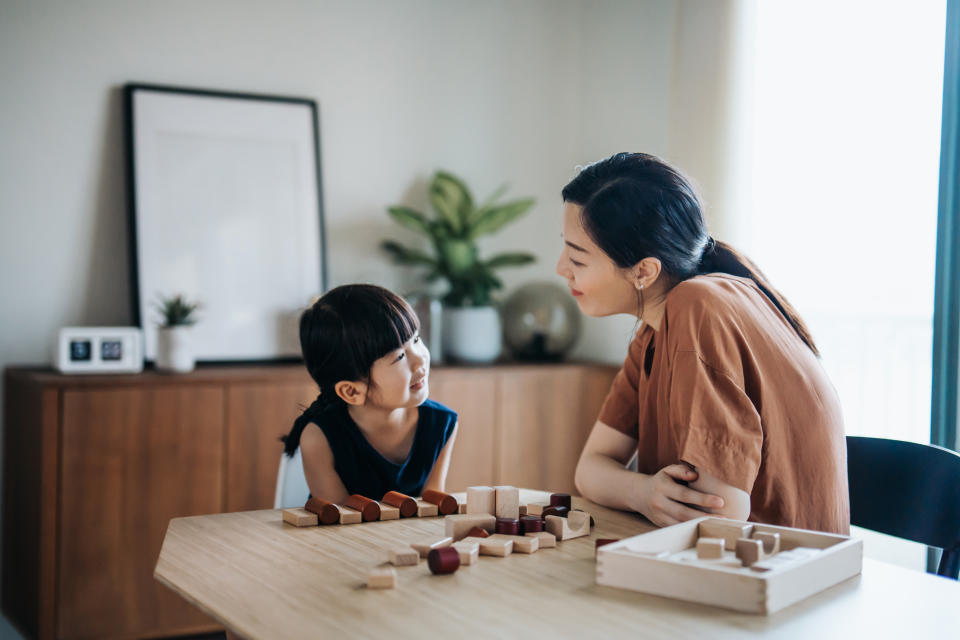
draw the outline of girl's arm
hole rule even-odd
[[[302,455],[304,472],[312,496],[337,504],[341,504],[346,501],[349,495],[334,467],[334,458],[328,442],[322,430],[314,424],[308,424],[304,429],[301,436],[300,447]]]
[[[705,510],[710,509],[718,515],[723,515],[724,503],[723,498],[684,485],[697,481],[699,475],[687,464],[672,464],[651,475],[631,471],[625,468],[636,450],[638,441],[597,420],[583,450],[576,470],[575,483],[578,490],[585,498],[609,507],[640,512],[657,526],[667,526],[702,516]],[[717,482],[709,488],[719,488],[721,483]]]
[[[442,492],[445,492],[445,483],[459,424],[457,423],[440,453],[427,480],[424,485],[424,490],[430,489]]]

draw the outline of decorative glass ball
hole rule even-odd
[[[509,296],[502,307],[505,342],[517,359],[540,361],[561,360],[578,339],[581,327],[581,315],[577,304],[567,289],[553,282],[533,282],[520,287]]]

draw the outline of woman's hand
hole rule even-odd
[[[674,464],[663,468],[654,475],[638,474],[638,486],[635,509],[657,526],[668,526],[702,516],[724,506],[724,500],[720,497],[690,488],[685,484],[698,480],[698,473],[685,464]]]

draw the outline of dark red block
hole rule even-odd
[[[514,535],[520,535],[520,525],[519,520],[508,518],[497,518],[495,525],[495,533],[499,534]]]
[[[376,501],[358,494],[355,494],[350,496],[344,504],[348,507],[361,512],[363,521],[375,521],[380,519],[380,508]]]
[[[562,506],[549,506],[543,510],[542,516],[544,521],[548,515],[554,515],[562,517],[567,517],[569,512],[569,508]]]
[[[400,509],[400,515],[403,517],[409,517],[414,516],[417,512],[417,502],[412,498],[399,492],[391,491],[384,495],[382,502],[389,505]]]
[[[438,575],[455,573],[460,565],[460,555],[458,550],[453,547],[445,547],[431,550],[428,555],[428,565],[431,572]]]
[[[571,498],[570,494],[566,493],[555,493],[550,495],[550,506],[561,506],[567,508],[568,510],[572,508]]]
[[[537,516],[522,516],[520,519],[520,535],[524,535],[527,533],[532,533],[539,532],[544,530],[544,523],[542,518]]]
[[[467,532],[467,537],[475,537],[484,538],[489,537],[490,534],[484,529],[480,527],[474,527]]]
[[[437,505],[440,515],[448,515],[456,513],[458,509],[458,502],[453,496],[436,490],[425,490],[422,495],[424,501]]]

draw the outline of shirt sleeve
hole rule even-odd
[[[640,367],[642,363],[642,359],[639,354],[641,347],[639,337],[631,343],[627,356],[622,367],[615,377],[601,408],[598,420],[611,427],[635,439],[639,439],[639,401]]]
[[[677,351],[670,383],[669,417],[681,460],[703,470],[730,485],[751,494],[760,467],[763,441],[760,417],[751,400],[732,376],[708,364],[695,351]]]

